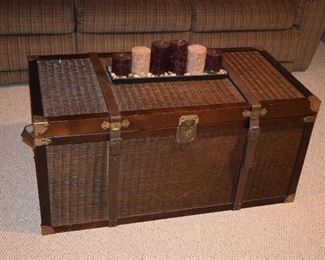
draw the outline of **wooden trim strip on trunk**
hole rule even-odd
[[[242,208],[246,208],[259,206],[273,204],[284,203],[286,198],[287,197],[283,197],[279,196],[281,197],[277,197],[265,198],[252,200],[244,201],[242,203]]]
[[[305,127],[303,131],[303,134],[299,148],[299,151],[297,156],[295,165],[293,173],[290,181],[289,188],[287,194],[289,196],[295,196],[296,191],[301,173],[305,158],[310,140],[314,124],[313,122],[309,122],[311,123],[306,123]]]
[[[311,110],[310,102],[309,102],[307,98],[297,98],[293,99],[276,100],[266,101],[261,101],[262,106],[266,108],[267,108],[267,114],[262,118],[273,118],[290,117],[303,116],[312,115],[316,115],[317,113],[316,112]]]
[[[135,111],[121,112],[121,120],[127,119],[130,123],[129,127],[121,130],[122,132],[134,130],[141,131],[145,129],[156,129],[176,127],[179,119],[182,115],[191,114],[195,114],[199,116],[200,120],[199,127],[207,125],[234,122],[248,121],[242,116],[242,112],[250,108],[247,102],[228,106],[215,106],[184,108]],[[49,124],[47,131],[41,137],[57,137],[73,135],[93,134],[102,133],[108,133],[101,128],[101,123],[109,118],[109,114],[101,114],[97,116],[94,113],[94,118],[90,117],[76,118],[72,117],[66,118],[48,118]],[[267,101],[261,102],[262,106],[268,109],[267,114],[263,117],[263,121],[268,119],[294,117],[311,115],[315,115],[316,112],[311,111],[309,101],[305,98],[289,100]]]
[[[200,214],[210,213],[228,210],[232,209],[233,204],[222,204],[218,205],[215,205],[203,207],[178,210],[166,212],[162,212],[143,215],[139,215],[120,218],[118,218],[117,223],[120,224],[125,224],[162,219],[178,217]],[[52,231],[45,234],[52,234],[56,233],[73,231],[85,229],[94,228],[104,227],[108,226],[108,221],[98,221],[94,222],[80,224],[52,227],[49,226],[44,228],[47,228]],[[283,197],[273,197],[275,198],[260,199],[249,201],[243,201],[243,208],[272,204],[279,203],[283,203],[286,199]]]
[[[37,180],[39,199],[41,215],[41,225],[50,226],[51,224],[51,216],[50,199],[49,190],[48,173],[47,158],[46,147],[42,146],[44,147],[36,147],[34,150],[34,156],[37,178]]]
[[[198,214],[209,213],[220,211],[228,210],[232,209],[232,204],[222,204],[218,205],[215,205],[197,208],[184,209],[166,212],[162,212],[143,215],[139,215],[120,218],[118,220],[118,224],[124,224],[138,222],[154,220],[159,219],[163,219],[168,218],[185,216]]]
[[[122,144],[120,128],[115,129],[110,129],[109,132],[110,139],[109,146],[109,160],[108,181],[107,185],[108,189],[107,207],[108,213],[108,226],[117,226],[117,206],[118,186],[120,166],[120,162],[121,146]],[[106,75],[105,69],[102,64],[97,53],[92,53],[94,54],[90,54],[90,58],[93,65],[103,94],[105,98],[106,104],[109,111],[109,124],[116,123],[119,125],[121,124],[121,117],[118,105],[116,101],[114,96],[113,91]]]
[[[32,115],[40,116],[44,116],[42,101],[39,78],[39,73],[38,69],[37,60],[29,60],[29,79],[30,93],[31,109]]]
[[[251,105],[251,110],[249,113],[249,129],[248,131],[243,155],[236,189],[234,199],[233,209],[238,210],[241,208],[247,181],[249,171],[252,167],[255,156],[255,152],[258,138],[260,131],[260,122],[259,117],[261,116],[262,106],[256,97],[250,90],[248,86],[244,83],[232,68],[235,64],[231,64],[225,60],[224,66],[229,73],[231,79],[234,84]]]
[[[42,226],[42,234],[45,235],[49,235],[62,232],[68,232],[81,230],[86,229],[98,228],[103,227],[107,227],[108,225],[108,221],[97,221],[95,222],[85,223],[79,224],[69,225],[53,227],[49,226]]]

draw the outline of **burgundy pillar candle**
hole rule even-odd
[[[207,50],[205,66],[205,71],[212,72],[217,72],[221,69],[222,61],[222,51],[218,49],[212,48],[208,48]]]
[[[171,52],[170,67],[170,71],[176,74],[177,75],[183,75],[186,73],[186,69],[188,50],[188,42],[185,40],[173,40],[175,41],[171,41]]]
[[[151,50],[150,71],[152,74],[159,75],[163,74],[169,70],[170,60],[171,50],[171,46],[170,42],[166,41],[155,41],[152,43]]]
[[[118,54],[114,54],[112,58],[112,72],[116,74],[118,76],[128,76],[131,72],[131,55],[127,53],[116,53]]]

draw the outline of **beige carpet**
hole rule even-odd
[[[303,170],[295,203],[284,204],[209,214],[132,224],[110,228],[103,228],[46,236],[40,236],[40,219],[35,172],[32,151],[21,143],[19,135],[22,127],[30,121],[30,114],[28,89],[25,85],[6,88],[0,88],[0,132],[0,259],[278,259],[325,259],[325,110],[323,105],[316,124]],[[295,74],[309,89],[325,101],[325,46],[322,41],[310,67],[306,72]]]

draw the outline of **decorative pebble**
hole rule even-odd
[[[111,72],[111,67],[108,66],[107,68],[109,71],[113,79],[118,79],[137,78],[142,78],[142,76],[138,74],[134,73],[129,73],[128,76],[119,76],[117,75],[113,72]],[[144,76],[148,78],[163,77],[173,77],[177,76],[177,74],[170,71],[168,71],[163,74],[159,75],[156,75],[150,72],[146,74],[148,75]],[[227,73],[227,71],[223,69],[221,69],[217,72],[207,71],[201,73],[200,75],[226,75]],[[183,75],[184,76],[191,76],[192,74],[188,72]]]

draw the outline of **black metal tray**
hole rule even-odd
[[[170,82],[179,81],[210,80],[221,80],[226,78],[230,75],[229,74],[224,68],[221,69],[225,71],[225,74],[207,74],[203,75],[173,76],[167,76],[151,77],[129,78],[113,78],[109,67],[106,68],[109,78],[113,84],[129,84],[140,83],[161,82]]]

